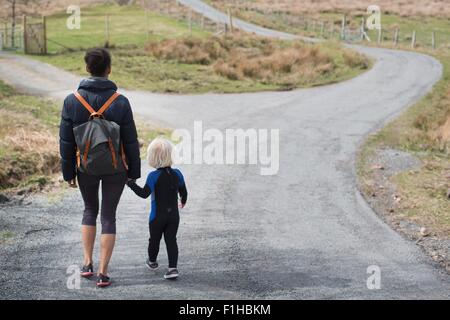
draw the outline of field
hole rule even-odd
[[[104,45],[106,41],[105,32],[105,17],[107,12],[110,16],[109,33],[109,44],[113,57],[113,71],[112,78],[120,87],[147,90],[156,92],[187,93],[221,92],[225,93],[240,92],[251,92],[267,90],[284,90],[301,87],[307,87],[340,81],[356,76],[370,67],[370,61],[343,49],[337,44],[318,45],[317,49],[311,50],[306,44],[296,44],[297,56],[313,62],[318,57],[324,62],[311,66],[310,70],[296,70],[297,59],[288,59],[291,63],[281,69],[266,69],[260,71],[273,71],[273,77],[262,76],[260,72],[256,75],[252,71],[244,73],[234,70],[232,75],[228,70],[237,68],[229,67],[244,55],[253,66],[257,63],[272,60],[287,54],[288,43],[241,35],[225,38],[216,38],[196,25],[190,34],[188,23],[154,13],[149,13],[147,22],[144,10],[137,6],[122,7],[111,5],[106,6],[102,5],[83,9],[81,30],[68,30],[65,26],[66,13],[57,14],[48,18],[48,27],[49,49],[52,54],[45,56],[35,56],[40,60],[79,74],[86,76],[82,58],[86,48]],[[187,51],[183,53],[193,57],[185,59],[175,59],[157,54],[148,48],[167,45],[169,40],[178,42],[177,49]],[[197,59],[200,48],[195,47],[203,44],[217,46],[221,43],[226,43],[226,49],[222,45],[220,55],[206,63]],[[192,43],[194,48],[186,48],[187,43]],[[261,50],[264,45],[268,45],[269,50]]]
[[[347,27],[351,30],[358,32],[361,24],[361,19],[366,16],[367,3],[355,1],[329,2],[330,1],[316,2],[303,1],[301,5],[296,5],[296,1],[279,1],[274,3],[263,0],[257,1],[236,1],[231,5],[221,0],[210,0],[211,4],[223,10],[230,6],[234,15],[245,20],[264,26],[287,32],[314,37],[330,38],[339,39],[343,15],[347,16]],[[413,32],[416,31],[417,47],[432,47],[432,32],[436,33],[436,47],[450,47],[450,22],[449,18],[450,6],[442,7],[443,1],[440,5],[430,6],[408,6],[415,1],[411,1],[401,6],[392,4],[394,1],[385,1],[386,5],[380,5],[382,11],[381,22],[383,31],[382,42],[392,42],[397,28],[399,29],[399,44],[410,44]],[[378,38],[378,30],[369,31],[368,34],[372,42],[376,42]],[[325,26],[324,32],[321,26],[323,22]],[[305,24],[305,18],[310,24]]]
[[[365,12],[368,5],[375,4],[379,6],[384,13],[393,13],[397,15],[408,17],[413,16],[427,16],[442,17],[446,18],[450,17],[450,7],[447,0],[422,1],[422,0],[397,1],[389,0],[379,0],[374,3],[363,0],[303,0],[299,1],[295,0],[279,0],[275,1],[267,0],[235,0],[231,1],[225,0],[207,0],[206,2],[219,6],[229,6],[235,8],[253,10],[257,10],[265,12],[274,11],[288,11],[294,14],[310,14],[330,12],[347,13],[358,13]]]

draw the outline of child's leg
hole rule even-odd
[[[169,268],[177,268],[178,254],[177,238],[176,237],[179,224],[179,213],[175,213],[171,215],[164,231],[164,237],[166,245],[168,256],[169,264]]]
[[[149,223],[150,239],[149,237],[148,253],[150,262],[156,262],[159,251],[160,243],[163,233],[163,229],[161,225],[158,220],[160,219],[156,219]]]

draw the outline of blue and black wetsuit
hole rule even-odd
[[[183,175],[179,169],[166,168],[161,168],[152,172],[148,175],[146,183],[143,188],[139,187],[134,181],[130,181],[128,185],[137,195],[143,198],[148,198],[151,194],[151,210],[149,220],[149,224],[150,236],[148,249],[149,259],[152,262],[156,262],[159,251],[160,241],[163,235],[166,244],[169,262],[169,268],[177,268],[178,249],[176,236],[179,224],[178,195],[180,195],[182,205],[186,204],[187,198],[187,190]]]

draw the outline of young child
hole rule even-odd
[[[149,257],[146,262],[147,267],[152,270],[156,270],[159,266],[157,260],[161,238],[164,234],[164,239],[166,244],[169,263],[168,270],[164,276],[165,279],[173,279],[177,278],[179,274],[177,269],[178,249],[176,236],[179,224],[178,195],[181,197],[181,209],[185,206],[187,199],[187,191],[183,176],[180,170],[171,168],[172,164],[172,145],[168,140],[161,138],[157,138],[148,146],[147,157],[150,166],[157,170],[150,172],[147,178],[145,186],[142,188],[137,185],[134,180],[130,180],[127,184],[137,195],[143,198],[148,198],[151,194],[151,210],[149,220],[150,240],[149,238],[148,253]]]

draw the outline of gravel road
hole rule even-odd
[[[110,270],[115,284],[106,290],[96,289],[93,282],[81,281],[81,289],[67,289],[67,266],[80,263],[82,255],[79,232],[82,208],[81,198],[77,192],[66,193],[60,200],[50,201],[39,195],[19,206],[0,206],[0,225],[13,229],[18,240],[0,249],[0,298],[7,299],[188,299],[192,298],[205,299],[271,298],[282,299],[411,299],[450,298],[450,279],[413,243],[401,237],[378,218],[361,197],[356,187],[355,156],[359,145],[367,135],[426,94],[442,75],[442,65],[432,57],[414,53],[374,48],[353,47],[377,60],[372,70],[354,79],[333,85],[289,92],[271,92],[248,94],[163,95],[137,91],[120,90],[130,98],[135,113],[163,126],[192,130],[194,120],[202,120],[204,128],[257,128],[280,129],[280,170],[276,176],[261,176],[257,165],[182,165],[190,193],[189,205],[183,211],[179,237],[181,278],[173,283],[162,279],[162,271],[156,275],[149,274],[144,265],[148,232],[147,222],[149,203],[134,196],[127,190],[119,207],[118,218],[118,239]],[[76,88],[78,77],[31,59],[1,53],[0,58],[0,78],[24,92],[61,99]],[[373,264],[381,269],[381,290],[367,289],[367,268]],[[214,19],[224,19],[223,15],[199,1],[181,0]],[[249,31],[280,37],[294,37],[235,20],[236,25]],[[167,263],[165,251],[161,250],[161,264]],[[144,165],[143,176],[149,170]]]

